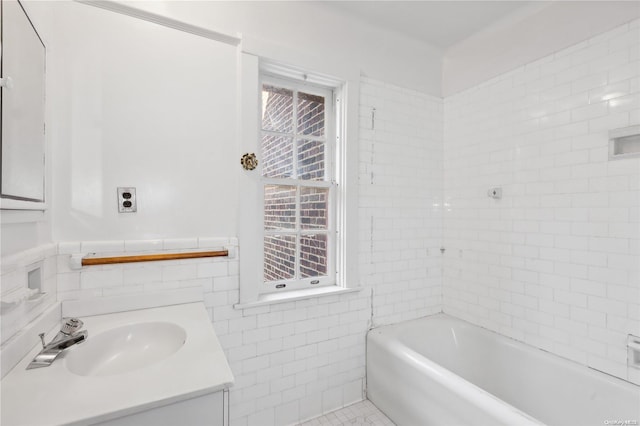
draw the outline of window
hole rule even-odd
[[[241,120],[239,128],[239,156],[254,152],[260,161],[255,170],[244,170],[239,166],[238,187],[240,195],[238,214],[239,270],[239,299],[234,309],[244,309],[262,305],[359,291],[357,238],[358,194],[358,129],[359,69],[333,69],[333,76],[262,58],[243,51],[240,63],[240,92]]]
[[[261,79],[260,132],[263,203],[263,286],[261,293],[336,284],[336,231],[337,227],[336,206],[336,112],[333,89],[309,84],[301,81],[270,76],[262,74]]]

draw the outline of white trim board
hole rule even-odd
[[[234,46],[238,46],[242,42],[240,38],[221,33],[197,26],[189,24],[151,12],[145,11],[113,1],[107,0],[75,0],[76,2],[100,8],[150,22],[170,28],[224,43]]]

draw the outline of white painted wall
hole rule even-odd
[[[53,112],[50,128],[55,146],[53,184],[54,237],[55,241],[172,237],[202,235],[236,235],[238,157],[236,135],[236,47],[74,2],[57,2],[52,5],[56,28],[50,52],[50,72],[57,84],[49,91]],[[117,186],[137,187],[138,213],[118,214],[116,191]]]
[[[240,169],[236,164],[240,155],[236,133],[236,50],[229,46],[82,4],[57,2],[51,6],[56,28],[50,54],[51,71],[57,83],[50,93],[54,112],[51,129],[56,147],[54,155],[54,241],[123,238],[165,238],[198,235],[237,235],[237,185]],[[233,33],[243,31],[243,49],[275,59],[311,67],[328,74],[353,76],[363,71],[433,92],[439,87],[439,60],[435,51],[429,61],[414,54],[429,47],[330,14],[316,4],[274,3],[266,4],[219,2],[169,3],[146,3],[135,6],[163,8],[167,15],[209,28]],[[116,186],[136,186],[138,193],[138,214],[118,214],[116,210]],[[314,22],[332,22],[331,31],[323,25],[313,32],[300,16],[314,16]],[[300,48],[304,42],[310,46],[310,52]],[[415,63],[411,68],[398,64]]]
[[[445,53],[443,61],[442,94],[446,97],[472,87],[494,77],[549,55],[630,21],[640,16],[640,3],[633,1],[562,1],[534,4],[517,13],[502,20],[448,49]]]
[[[27,213],[12,211],[2,211],[0,220],[2,221],[0,233],[1,237],[1,244],[0,251],[3,257],[9,255],[33,248],[51,241],[51,223],[48,215],[41,212],[33,212]]]
[[[280,51],[295,52],[297,59],[293,65],[304,66],[318,72],[323,72],[336,76],[344,75],[343,69],[355,68],[365,75],[376,79],[437,96],[441,95],[441,72],[442,56],[439,50],[423,42],[375,26],[340,13],[339,9],[328,7],[321,2],[239,1],[179,1],[168,2],[146,1],[132,1],[127,4],[196,25],[233,35],[241,34],[243,39],[243,49],[248,52],[277,59]]]

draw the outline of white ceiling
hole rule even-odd
[[[413,37],[444,50],[485,28],[507,19],[513,15],[517,15],[532,7],[534,3],[540,5],[547,2],[531,1],[398,1],[327,1],[326,4],[346,14],[363,20],[371,24]]]

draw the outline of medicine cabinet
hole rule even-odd
[[[0,68],[2,73],[0,83],[1,127],[0,131],[1,161],[0,192],[2,209],[44,210],[45,202],[45,46],[21,2],[17,0],[0,0]]]

